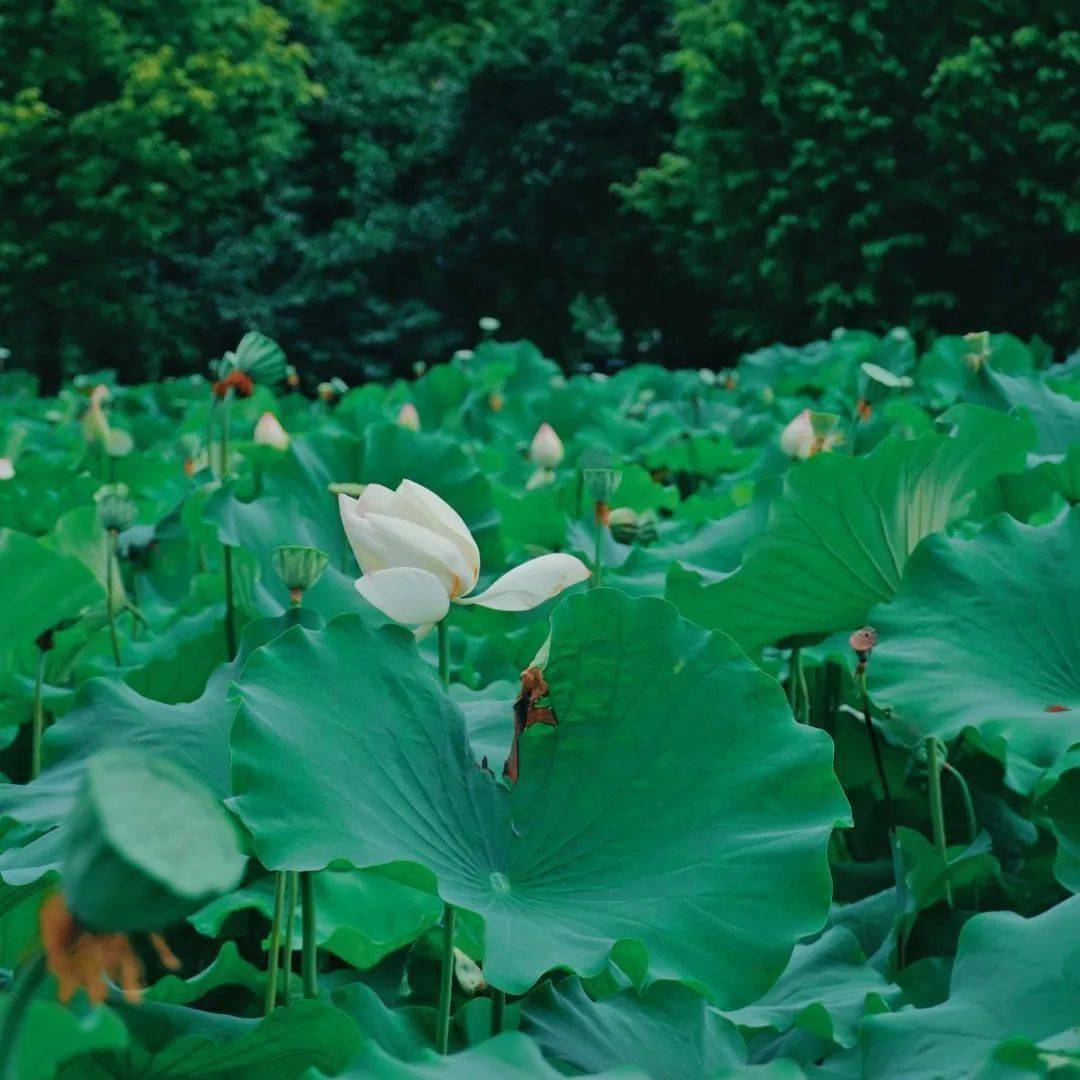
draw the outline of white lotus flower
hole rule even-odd
[[[253,438],[256,444],[274,447],[280,450],[285,450],[289,447],[290,438],[287,432],[272,412],[266,411],[260,417],[255,426]]]
[[[785,427],[780,437],[780,447],[789,457],[805,460],[816,453],[829,450],[843,441],[843,434],[836,430],[828,430],[828,422],[835,422],[835,418],[824,414],[816,414],[821,423],[817,426],[824,432],[815,429],[814,415],[810,409],[804,409]]]
[[[396,423],[400,426],[413,431],[421,431],[421,423],[419,414],[415,406],[410,402],[406,402],[401,407],[396,419]]]
[[[15,470],[14,465],[11,459],[6,457],[0,457],[0,480],[9,480],[14,478],[15,474]]]
[[[563,459],[565,453],[563,443],[552,426],[545,422],[540,425],[535,434],[530,445],[530,458],[533,463],[544,469],[553,469],[559,465]]]
[[[380,484],[368,484],[359,498],[339,494],[339,508],[346,535],[363,573],[355,584],[362,597],[395,621],[425,630],[446,616],[450,603],[475,604],[501,611],[528,611],[589,576],[589,569],[574,556],[557,552],[541,556],[508,571],[480,595],[470,596],[480,574],[479,550],[467,526],[453,508],[427,488],[406,479],[393,491]]]

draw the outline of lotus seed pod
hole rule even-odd
[[[95,496],[99,518],[105,529],[111,532],[122,532],[134,522],[137,512],[135,505],[126,495],[126,485],[111,485],[112,490],[102,488]]]
[[[978,372],[990,357],[991,352],[990,333],[984,330],[965,334],[963,339],[969,350],[965,355],[965,361],[970,369],[974,372]]]
[[[289,590],[307,591],[316,584],[329,562],[329,555],[316,548],[297,545],[284,545],[276,547],[272,555],[272,564],[275,571]]]
[[[608,503],[620,485],[622,478],[622,470],[606,468],[587,468],[582,472],[586,489],[593,502]]]

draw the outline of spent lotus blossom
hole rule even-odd
[[[470,596],[479,579],[480,551],[465,522],[449,504],[422,485],[406,479],[394,490],[379,484],[368,484],[358,499],[339,493],[339,508],[346,535],[363,574],[355,583],[361,596],[393,620],[425,631],[445,617],[451,602],[464,605],[475,604],[499,611],[524,611],[536,607],[567,588],[590,577],[588,568],[575,556],[554,552],[528,561],[506,572],[481,594]]]
[[[565,452],[563,444],[553,427],[545,421],[538,428],[532,440],[529,453],[531,461],[542,469],[554,469],[562,462]]]
[[[402,405],[396,418],[396,423],[400,426],[412,431],[421,431],[421,425],[420,417],[415,405],[410,402],[407,402]]]
[[[800,460],[805,460],[817,453],[830,450],[843,441],[843,435],[838,431],[829,429],[835,418],[824,414],[815,414],[809,409],[804,409],[786,425],[780,437],[780,448],[790,457]]]
[[[255,444],[270,446],[280,450],[288,449],[290,439],[289,435],[275,415],[269,411],[265,411],[260,417],[254,428],[254,440]]]

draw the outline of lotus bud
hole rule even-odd
[[[108,387],[98,384],[90,394],[90,403],[82,419],[82,427],[84,439],[88,445],[100,444],[107,445],[110,427],[104,411],[103,402],[109,398]]]
[[[421,430],[421,422],[419,414],[414,404],[410,402],[406,402],[401,406],[396,419],[396,423],[400,426],[412,431],[417,432]]]
[[[453,359],[461,361],[470,361],[474,356],[474,351],[470,349],[458,349],[453,354]]]
[[[499,330],[501,326],[501,321],[494,317],[490,316],[480,317],[478,324],[481,331],[485,334],[493,334]]]
[[[285,545],[276,547],[272,555],[272,564],[275,571],[289,590],[291,599],[294,604],[299,604],[302,594],[316,584],[329,562],[329,555],[317,548],[297,545]]]
[[[290,438],[288,434],[272,412],[266,411],[261,416],[254,428],[254,443],[261,445],[270,446],[280,450],[285,450],[289,447]]]
[[[538,428],[532,440],[529,453],[531,461],[538,466],[545,469],[554,469],[562,462],[565,453],[563,444],[553,427],[545,421]]]
[[[137,511],[135,505],[128,496],[128,487],[123,484],[112,484],[104,486],[96,492],[94,498],[97,505],[98,518],[107,532],[118,533],[125,530],[134,522]]]
[[[487,988],[486,982],[480,967],[459,948],[454,947],[454,972],[457,983],[466,994],[473,995]]]
[[[979,331],[965,334],[963,339],[969,350],[965,355],[965,361],[972,372],[978,372],[989,358],[991,353],[990,335],[988,331]]]
[[[718,375],[710,369],[703,368],[698,371],[699,380],[706,386],[712,387],[716,385],[718,381]]]
[[[655,516],[650,513],[638,514],[628,507],[620,507],[610,511],[608,522],[613,537],[618,543],[647,545],[656,541],[658,534]]]
[[[0,480],[10,480],[14,478],[15,474],[15,470],[14,465],[11,459],[6,457],[0,457]]]
[[[426,362],[422,360],[417,360],[411,365],[415,378],[420,378],[426,372],[427,368]]]

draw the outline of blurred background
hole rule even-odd
[[[1075,5],[1024,0],[958,0],[930,6],[897,0],[269,0],[38,0],[0,13],[0,337],[9,365],[36,370],[46,393],[66,374],[111,367],[127,382],[202,369],[252,327],[274,337],[308,377],[359,379],[404,372],[473,344],[480,316],[498,317],[503,337],[529,337],[564,364],[634,361],[722,366],[743,350],[778,341],[803,342],[841,325],[876,330],[903,324],[919,336],[988,328],[1073,346],[1080,301],[1080,45]]]

